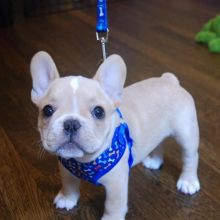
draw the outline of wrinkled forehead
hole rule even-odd
[[[80,76],[68,76],[70,77],[66,77],[60,78],[54,81],[50,86],[47,93],[47,98],[50,102],[50,100],[55,101],[65,101],[71,102],[71,100],[77,99],[77,103],[84,102],[91,102],[104,101],[109,103],[107,104],[111,104],[111,101],[107,96],[99,84],[98,81]]]

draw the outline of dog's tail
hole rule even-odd
[[[168,72],[164,73],[163,73],[161,77],[163,79],[167,80],[172,83],[176,85],[179,85],[179,81],[176,76],[172,73]]]

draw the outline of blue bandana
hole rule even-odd
[[[63,166],[72,174],[77,177],[92,183],[96,185],[101,185],[98,181],[100,178],[108,172],[119,162],[123,155],[125,151],[127,145],[129,148],[129,156],[128,163],[129,167],[131,167],[133,162],[133,159],[131,150],[133,142],[130,136],[129,131],[127,124],[123,122],[116,129],[113,137],[111,146],[106,149],[99,157],[92,161],[87,163],[82,163],[77,161],[73,158],[67,159],[59,157],[59,159]],[[118,114],[121,119],[122,115],[118,108],[117,110],[116,110]]]

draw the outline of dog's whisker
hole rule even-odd
[[[42,146],[42,144],[41,140],[37,140],[35,141],[30,145],[33,147],[37,147]]]
[[[39,159],[43,159],[43,158],[45,154],[45,150],[42,146],[39,150],[39,151],[38,155]]]

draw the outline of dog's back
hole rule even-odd
[[[143,160],[145,156],[149,154],[153,149],[161,143],[164,138],[177,135],[178,131],[185,126],[191,125],[194,120],[193,128],[198,137],[198,130],[195,106],[192,96],[182,87],[181,87],[177,78],[173,73],[164,73],[160,78],[151,78],[134,84],[125,88],[124,93],[123,100],[121,108],[126,121],[130,127],[131,133],[135,141],[134,146],[135,164]]]

